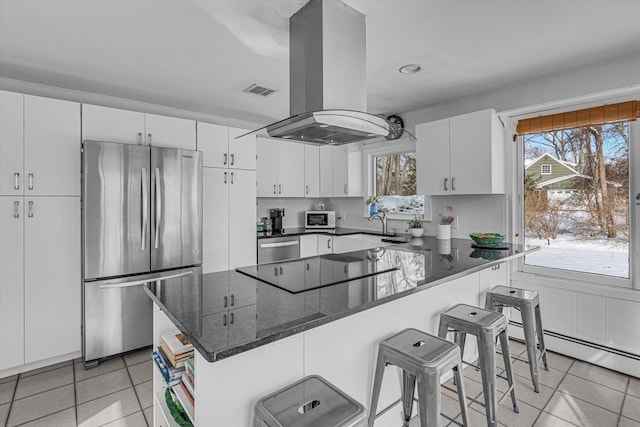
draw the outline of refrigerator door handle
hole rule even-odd
[[[159,225],[162,218],[161,206],[160,173],[160,169],[155,167],[155,205],[156,203],[155,212],[155,248],[157,249],[159,245]]]
[[[101,289],[106,289],[123,288],[136,286],[143,285],[150,282],[154,282],[164,280],[179,278],[193,275],[193,271],[188,271],[176,274],[158,277],[143,279],[134,281],[115,283],[111,283],[107,282],[98,286]]]
[[[141,168],[141,186],[142,190],[141,194],[142,200],[142,213],[141,236],[141,250],[144,251],[146,247],[147,234],[148,224],[148,191],[147,176],[147,172],[146,168]]]

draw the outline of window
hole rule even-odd
[[[634,151],[639,145],[632,142],[638,138],[637,110],[634,102],[631,114],[607,119],[608,112],[622,109],[620,104],[525,120],[525,127],[518,121],[518,134],[524,134],[521,162],[523,172],[522,185],[523,194],[522,227],[525,243],[540,246],[541,250],[525,257],[523,271],[598,283],[630,285],[634,269],[633,258],[638,232],[632,218],[638,216],[635,199],[630,203],[640,187],[637,176],[633,182],[631,171],[638,168],[640,160]],[[551,162],[542,164],[537,161],[545,157],[552,158]]]
[[[416,195],[416,154],[414,150],[405,152],[372,155],[373,169],[373,193],[379,201],[379,209],[391,214],[422,215],[424,211],[424,196]]]

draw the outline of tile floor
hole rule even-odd
[[[69,361],[10,377],[0,379],[0,425],[58,427],[77,426],[146,427],[151,425],[152,409],[152,382],[151,347],[103,363],[93,370],[85,371],[81,363]],[[569,427],[573,426],[596,427],[640,427],[640,379],[628,376],[554,353],[548,352],[550,371],[540,370],[540,394],[533,393],[528,367],[524,362],[514,361],[514,368],[520,414],[513,413],[508,397],[499,408],[498,419],[501,426],[513,427],[528,426]],[[470,367],[465,369],[465,385],[468,397],[470,423],[473,427],[486,425],[479,372]],[[451,422],[443,417],[442,427],[459,425],[461,418],[454,387],[450,381],[443,390],[442,405],[443,414],[456,422]],[[512,340],[512,352],[520,357],[527,358],[522,344]],[[506,381],[498,380],[498,389],[504,393]],[[415,416],[410,426],[419,427],[419,421]]]
[[[40,427],[95,427],[99,426],[120,427],[146,427],[152,424],[152,374],[151,347],[103,362],[96,368],[86,371],[80,360],[65,362],[13,376],[0,379],[0,425],[9,426]]]

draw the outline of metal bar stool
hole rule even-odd
[[[363,406],[338,388],[320,376],[310,375],[263,398],[256,403],[254,409],[254,427],[360,427],[366,425],[366,412]]]
[[[538,294],[534,291],[504,286],[496,286],[486,293],[485,308],[491,310],[495,310],[502,313],[504,307],[513,307],[520,311],[521,315],[525,342],[532,382],[536,393],[539,393],[539,387],[538,368],[537,361],[541,356],[543,361],[545,370],[549,370],[547,361],[546,348],[544,342],[541,314]],[[540,356],[537,356],[536,331],[538,337],[540,352]]]
[[[488,426],[493,427],[497,426],[496,416],[497,412],[497,405],[510,393],[515,413],[519,412],[513,380],[513,376],[507,329],[507,319],[503,314],[464,304],[458,304],[440,315],[439,335],[441,338],[445,338],[447,333],[451,330],[455,333],[455,341],[460,347],[462,357],[464,353],[464,347],[467,333],[477,336],[478,345],[479,361],[485,402],[485,410]],[[507,377],[500,377],[508,380],[509,388],[497,402],[495,346],[496,337],[500,338],[501,345]]]
[[[464,385],[461,373],[461,356],[459,347],[448,341],[415,329],[408,328],[380,342],[378,352],[368,423],[369,427],[373,426],[375,418],[385,413],[398,403],[403,402],[403,411],[404,425],[408,426],[413,406],[415,387],[417,378],[419,415],[421,422],[421,427],[438,427],[440,423],[441,400],[440,389],[440,377],[452,368],[456,379],[458,396],[464,425],[469,426],[468,420]],[[395,402],[379,413],[376,413],[384,372],[387,365],[395,365],[403,370],[403,377],[402,398]]]

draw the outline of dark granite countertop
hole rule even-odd
[[[300,227],[296,228],[288,228],[281,231],[267,232],[257,232],[257,238],[259,239],[279,237],[296,236],[311,234],[333,235],[340,236],[344,236],[358,234],[366,234],[376,236],[383,236],[392,238],[398,236],[405,236],[402,234],[394,234],[390,233],[384,234],[378,231],[346,228],[324,229],[307,229]]]
[[[293,293],[232,270],[145,284],[145,290],[181,332],[185,334],[205,359],[214,362],[292,335],[412,294],[537,250],[537,248],[511,244],[507,250],[480,250],[471,248],[471,240],[455,239],[441,242],[432,237],[424,237],[384,247],[338,255],[348,258],[330,263],[333,271],[358,267],[362,253],[368,254],[369,259],[376,262],[398,264],[399,269],[319,288]],[[314,263],[322,262],[322,256],[270,264],[271,268],[291,270],[301,283],[317,281],[317,274],[333,274],[332,270],[317,270]],[[351,265],[348,260],[350,256],[359,260]],[[304,268],[290,269],[294,264]]]

